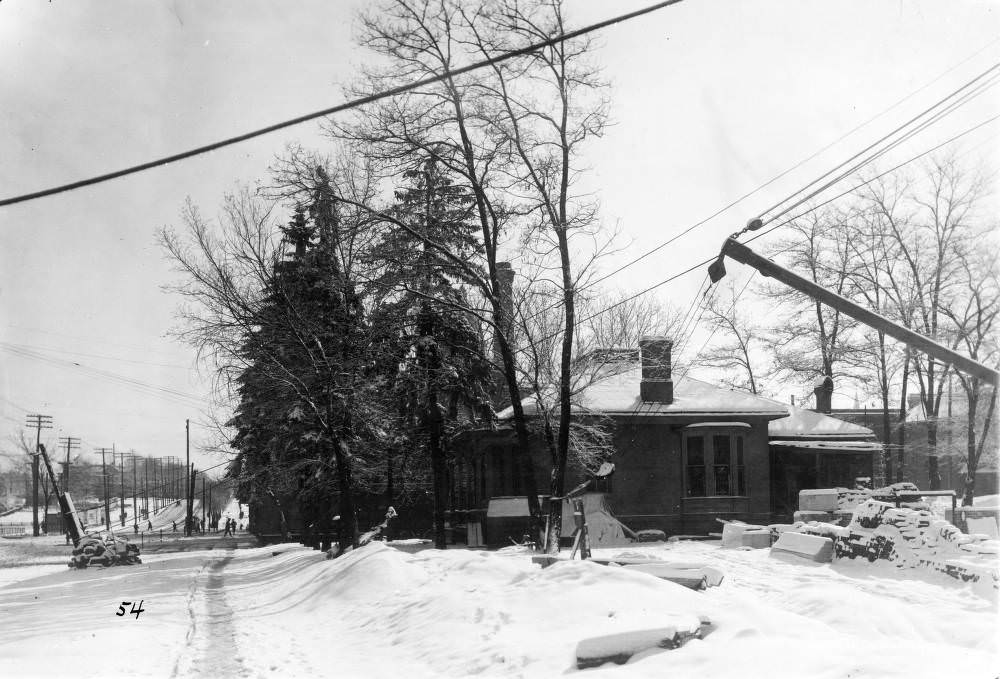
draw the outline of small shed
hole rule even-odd
[[[883,449],[871,429],[814,411],[788,406],[789,416],[768,422],[768,435],[770,452],[772,513],[780,517],[790,517],[798,507],[798,493],[804,489],[842,487],[854,487],[857,478],[871,479],[875,476],[877,458]]]

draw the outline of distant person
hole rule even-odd
[[[243,526],[242,521],[241,521],[238,526],[241,531],[243,530]]]
[[[177,532],[177,524],[175,519],[172,523],[173,525],[173,532]]]
[[[152,525],[151,520],[147,520],[148,526],[148,530],[151,531],[153,530],[153,526]]]
[[[226,518],[225,524],[224,537],[231,536],[232,532],[231,533],[231,528],[230,519]]]
[[[134,534],[137,535],[138,535],[139,531],[138,523],[134,523]]]

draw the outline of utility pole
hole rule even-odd
[[[204,473],[202,475],[202,492],[201,496],[202,510],[202,525],[205,526],[206,512],[206,481]]]
[[[102,448],[97,449],[102,459],[102,477],[105,512],[105,521],[107,529],[110,531],[111,523],[109,497],[109,488],[105,457],[106,453],[113,453],[115,448]]]
[[[144,484],[143,488],[144,492],[144,505],[145,515],[148,521],[149,513],[149,464],[150,458],[144,458]]]
[[[187,473],[190,473],[190,482],[185,484],[188,491],[186,494],[187,501],[186,524],[186,535],[190,536],[191,532],[192,515],[194,474],[190,462],[190,422],[187,418],[185,421],[186,443],[186,462],[185,469]]]
[[[153,459],[153,498],[154,512],[160,508],[159,498],[162,496],[162,489],[160,485],[157,484],[163,484],[162,462],[162,458],[158,457]]]
[[[32,492],[33,514],[33,536],[37,537],[40,533],[38,514],[39,465],[40,433],[42,429],[52,429],[52,417],[47,415],[35,414],[30,414],[26,416],[27,425],[36,427],[36,446],[35,451],[32,455],[32,473],[33,485]]]
[[[139,518],[139,513],[137,499],[136,463],[136,456],[133,449],[130,454],[132,460],[133,474],[132,499],[133,499],[133,517],[134,525],[138,525]]]
[[[120,455],[121,464],[120,467],[120,519],[122,528],[125,527],[126,512],[125,511],[125,493],[124,478],[125,456],[124,451]]]
[[[69,493],[70,471],[70,454],[71,450],[79,448],[81,440],[79,438],[69,437],[60,437],[59,442],[60,446],[65,446],[66,450],[66,458],[64,472],[64,478],[63,482],[64,492]]]
[[[197,472],[192,464],[189,469],[189,476],[186,480],[187,489],[188,493],[187,500],[188,531],[188,535],[190,535],[193,525],[193,502],[197,479]]]

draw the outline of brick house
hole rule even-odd
[[[603,504],[624,524],[634,530],[656,528],[670,535],[718,532],[717,518],[769,523],[783,504],[774,502],[776,478],[782,464],[774,465],[774,456],[794,456],[804,446],[827,440],[828,447],[814,449],[804,457],[824,467],[821,478],[851,483],[859,471],[870,473],[873,444],[871,431],[816,414],[814,419],[801,415],[789,426],[803,428],[796,433],[777,429],[786,446],[775,449],[768,426],[791,416],[788,406],[745,392],[718,387],[682,374],[675,378],[671,369],[671,342],[665,338],[642,338],[638,358],[635,351],[623,353],[624,363],[580,391],[574,399],[574,417],[605,421],[612,427],[615,473],[595,489],[603,494]],[[469,432],[456,447],[460,453],[453,470],[455,507],[482,514],[497,498],[523,498],[522,481],[515,462],[511,408],[498,412],[498,427]],[[535,462],[537,488],[542,495],[548,493],[549,456],[543,442],[536,437],[531,452]],[[860,466],[826,464],[816,455],[819,450],[823,461],[834,455],[859,455]],[[528,395],[521,401],[530,420],[537,412],[537,398]],[[568,471],[567,488],[583,477],[579,467]],[[509,544],[505,536],[486,535],[488,544]],[[855,450],[846,439],[868,444]],[[776,490],[788,490],[787,481]]]

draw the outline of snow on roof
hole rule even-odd
[[[781,438],[804,437],[830,439],[852,438],[874,438],[874,434],[871,429],[820,413],[792,406],[785,406],[790,414],[786,417],[768,422],[768,433],[770,438]]]
[[[849,450],[863,452],[881,450],[882,446],[880,443],[871,441],[822,440],[772,440],[768,443],[773,446],[779,446],[803,449],[824,450]]]
[[[578,393],[573,404],[573,412],[596,412],[609,415],[664,416],[689,414],[708,415],[750,415],[774,418],[788,415],[788,408],[778,402],[745,392],[718,387],[690,377],[683,376],[674,380],[674,401],[670,404],[655,402],[645,402],[640,399],[639,390],[641,379],[641,370],[637,364],[632,368],[601,379],[588,386]],[[537,399],[533,393],[521,399],[526,416],[537,412]],[[513,409],[509,407],[497,414],[498,419],[505,420],[513,417]]]

